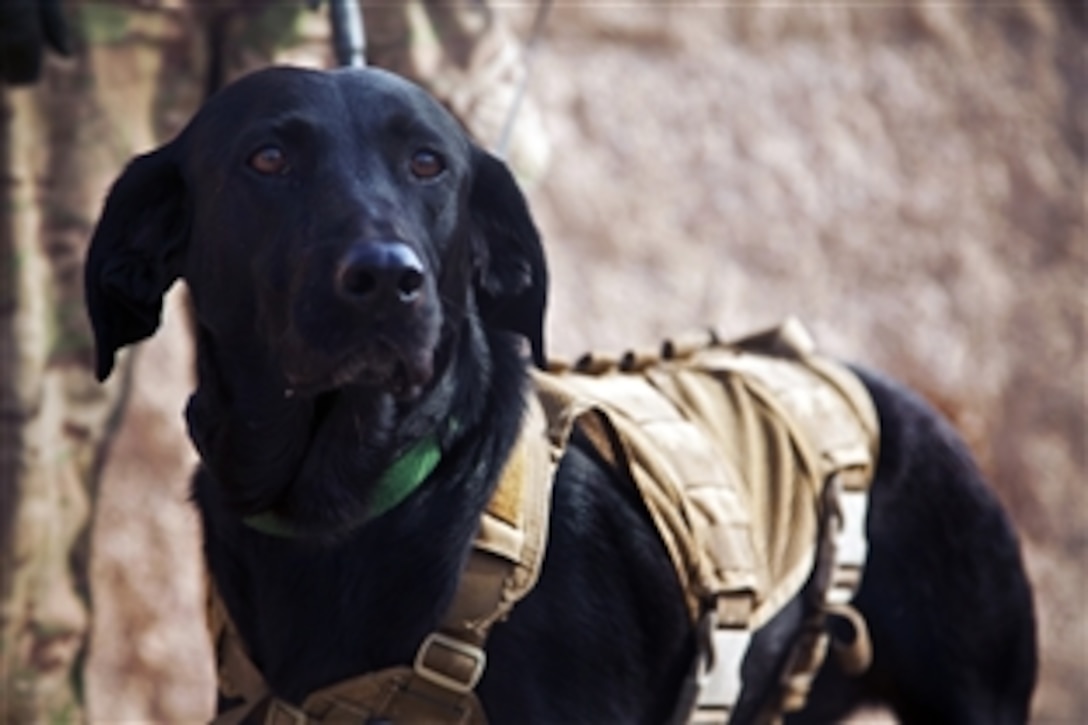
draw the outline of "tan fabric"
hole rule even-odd
[[[842,471],[853,486],[865,486],[872,471],[877,444],[876,412],[860,384],[845,368],[813,355],[811,343],[798,322],[730,345],[679,343],[664,346],[668,356],[655,362],[646,355],[630,353],[615,360],[586,356],[574,367],[536,375],[537,389],[550,419],[581,428],[605,458],[631,474],[677,568],[694,620],[720,596],[751,599],[752,611],[744,625],[757,629],[795,595],[812,571],[821,515],[821,494],[829,475]]]
[[[740,668],[752,631],[763,625],[803,588],[808,607],[802,635],[792,647],[778,692],[762,715],[770,722],[801,708],[829,647],[825,616],[832,609],[852,620],[858,636],[852,646],[835,642],[834,653],[852,673],[865,670],[871,655],[864,621],[848,604],[859,584],[867,546],[864,537],[867,490],[875,464],[879,434],[875,410],[861,383],[845,367],[815,355],[813,343],[800,323],[792,319],[779,328],[724,346],[709,334],[666,342],[659,353],[629,352],[617,358],[586,355],[571,368],[559,365],[536,377],[537,390],[553,427],[579,430],[636,486],[676,567],[700,641],[698,657],[680,695],[673,721],[723,722],[727,720],[741,689]]]
[[[418,81],[450,108],[482,146],[505,158],[522,184],[531,184],[542,178],[548,167],[551,151],[542,115],[530,94],[524,94],[528,71],[528,51],[508,26],[506,15],[497,4],[475,0],[363,0],[363,14],[367,40],[368,62]],[[516,109],[517,118],[508,139],[508,126]]]
[[[294,723],[365,722],[371,718],[382,719],[395,723],[452,723],[470,725],[486,722],[482,707],[473,692],[453,693],[419,677],[411,667],[396,667],[345,681],[316,692],[308,697],[301,710],[278,703],[270,711],[270,715],[277,710],[295,716]],[[272,724],[275,720],[267,718],[266,723]]]

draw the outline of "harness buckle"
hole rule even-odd
[[[481,678],[486,665],[486,654],[483,649],[449,636],[441,632],[432,632],[424,640],[417,652],[413,666],[414,673],[423,679],[443,688],[459,694],[469,694],[476,686]]]

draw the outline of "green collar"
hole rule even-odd
[[[438,465],[442,456],[437,436],[432,434],[420,440],[387,468],[377,481],[366,520],[374,519],[396,507],[421,486]],[[245,525],[267,534],[289,538],[295,537],[297,533],[289,522],[272,510],[243,518]]]

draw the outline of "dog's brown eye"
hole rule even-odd
[[[268,175],[281,175],[287,172],[289,167],[285,153],[279,147],[273,146],[267,146],[261,148],[252,155],[249,160],[249,166],[261,174]]]
[[[415,152],[412,157],[410,163],[410,169],[412,174],[417,178],[423,180],[433,179],[439,176],[446,168],[445,162],[441,155],[433,151],[424,149]]]

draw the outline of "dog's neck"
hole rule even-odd
[[[215,478],[225,502],[244,517],[258,516],[258,525],[297,535],[316,534],[324,538],[358,526],[404,500],[437,466],[443,454],[482,420],[494,379],[492,366],[524,368],[516,339],[504,333],[486,334],[471,317],[440,351],[436,378],[420,397],[406,404],[381,391],[350,386],[311,397],[285,397],[280,379],[274,371],[255,369],[251,356],[239,361],[237,352],[201,333],[198,354],[199,385],[187,411],[191,436],[209,473]],[[497,379],[522,381],[524,373],[506,373]],[[520,401],[520,390],[506,391],[507,400]],[[451,419],[450,410],[458,410],[456,422]]]
[[[385,514],[356,528],[346,525],[336,537],[309,536],[316,529],[304,528],[302,538],[271,537],[242,523],[242,515],[223,506],[226,489],[206,452],[203,472],[198,475],[195,496],[203,516],[209,564],[217,586],[252,655],[273,688],[287,699],[299,699],[320,685],[410,660],[421,638],[436,627],[451,600],[480,517],[519,432],[527,377],[520,338],[505,332],[484,331],[477,324],[458,339],[432,388],[401,422],[416,432],[441,421],[440,413],[458,412],[457,429],[441,433],[443,457],[430,478],[408,499]],[[349,467],[355,463],[336,450],[344,441],[324,439],[335,429],[355,429],[349,411],[352,395],[344,401],[331,403],[323,424],[313,425],[313,411],[299,411],[307,424],[270,420],[256,430],[286,436],[297,426],[308,439],[301,461],[293,461],[276,507],[297,522],[303,499],[329,492],[317,489],[329,480],[331,466]],[[293,443],[286,439],[251,441],[252,430],[234,418],[195,435],[218,437],[212,445],[229,446],[235,440],[272,454]],[[229,413],[217,399],[218,410],[206,409],[199,390],[189,411],[194,430],[208,423],[196,417]],[[298,640],[296,621],[313,618],[328,624],[324,628],[305,627],[305,641]],[[324,655],[351,641],[351,656],[333,659]],[[279,475],[271,461],[260,461],[270,475]],[[263,592],[263,600],[254,600],[253,591]],[[228,434],[226,426],[242,426]]]
[[[366,517],[360,524],[380,516],[396,507],[419,488],[435,470],[442,458],[440,430],[423,437],[397,458],[379,475],[373,488]],[[247,525],[261,532],[281,537],[294,538],[302,535],[291,522],[272,509],[244,518]],[[456,426],[456,420],[451,420],[450,424]]]

